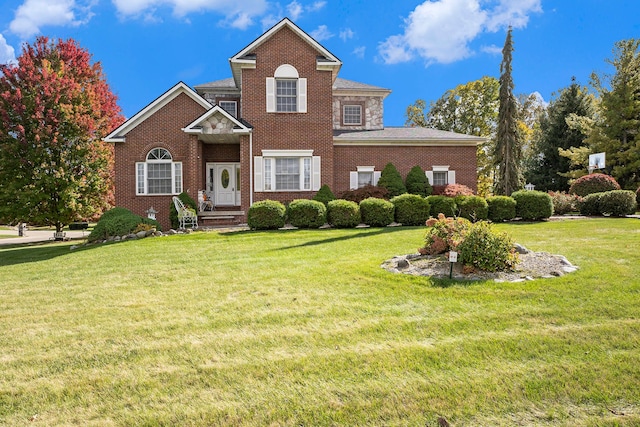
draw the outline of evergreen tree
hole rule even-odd
[[[512,77],[512,54],[513,50],[512,35],[512,27],[508,30],[503,51],[503,58],[500,68],[500,78],[498,122],[493,160],[497,169],[494,187],[495,193],[499,195],[509,195],[522,187],[523,183],[521,172],[522,150],[522,137],[519,130],[518,119],[518,104],[513,93],[514,85]]]
[[[424,171],[420,166],[416,165],[409,172],[406,178],[405,184],[408,193],[413,194],[420,195],[424,197],[431,195],[433,190],[431,185],[428,180]]]
[[[607,168],[623,188],[632,189],[637,188],[640,181],[640,111],[640,55],[638,51],[640,44],[640,40],[634,39],[620,41],[615,44],[614,59],[606,61],[615,67],[616,71],[614,75],[610,77],[606,76],[602,78],[593,73],[591,82],[600,95],[600,105],[599,118],[589,136],[588,140],[593,152],[606,152]]]
[[[377,184],[377,186],[387,189],[390,197],[394,197],[407,192],[407,190],[405,186],[402,178],[400,174],[396,168],[392,163],[388,163],[383,170]]]
[[[569,187],[569,178],[567,174],[572,168],[570,159],[560,154],[560,149],[566,150],[572,147],[579,148],[584,146],[585,134],[578,128],[569,124],[568,118],[582,117],[593,118],[593,96],[588,93],[587,89],[577,84],[574,77],[570,86],[561,90],[557,99],[551,101],[545,113],[539,120],[539,131],[535,140],[535,146],[530,159],[533,163],[531,168],[526,173],[527,181],[535,185],[537,190],[544,191],[567,191]]]

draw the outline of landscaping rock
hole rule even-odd
[[[514,245],[514,249],[515,249],[517,253],[522,254],[526,254],[530,252],[527,248],[522,245],[515,243]]]

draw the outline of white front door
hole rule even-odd
[[[215,164],[214,185],[214,190],[215,194],[214,198],[216,206],[234,206],[236,203],[236,194],[237,190],[236,185],[236,164]]]

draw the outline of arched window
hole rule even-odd
[[[182,162],[174,162],[171,153],[167,150],[163,148],[154,148],[147,154],[146,161],[136,163],[136,194],[141,195],[178,194],[182,192]]]
[[[276,69],[273,77],[266,78],[266,88],[267,112],[307,113],[307,78],[300,78],[297,69],[291,65],[287,64],[283,64]]]

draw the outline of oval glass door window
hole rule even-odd
[[[221,184],[225,189],[228,188],[230,180],[230,176],[228,171],[227,169],[223,169],[223,170],[221,173]]]

